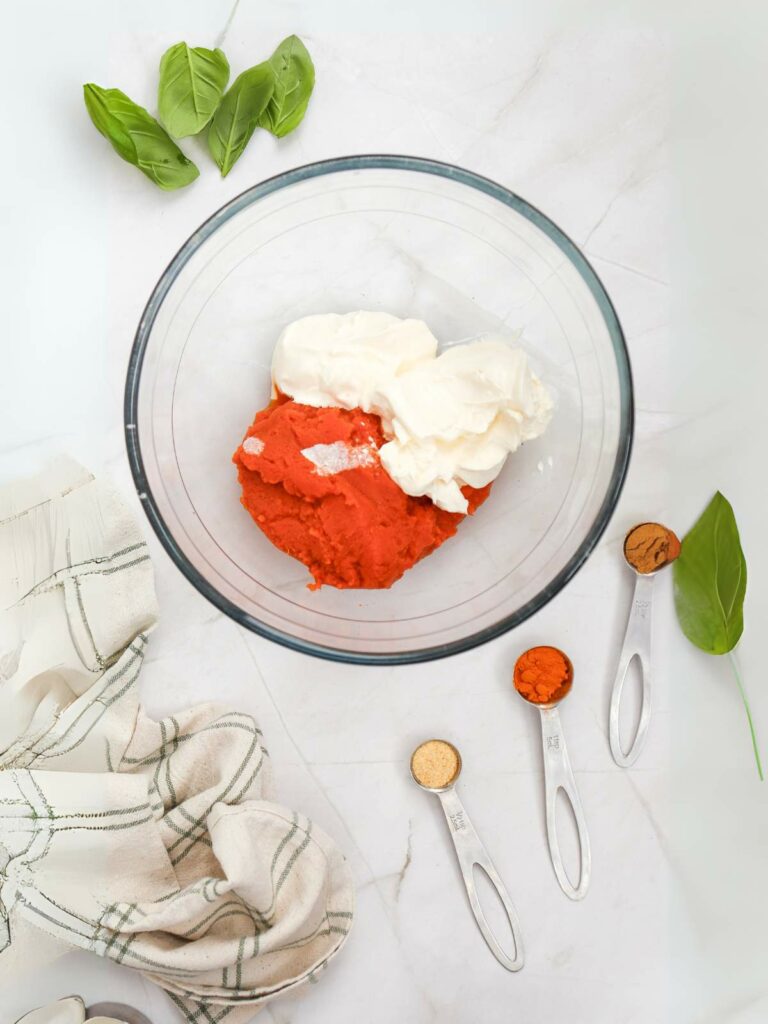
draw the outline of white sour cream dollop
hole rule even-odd
[[[298,402],[317,407],[359,408],[380,416],[388,440],[379,451],[383,467],[407,495],[427,495],[439,508],[465,514],[468,507],[461,486],[483,487],[498,476],[508,455],[524,442],[542,434],[551,418],[553,404],[549,393],[529,367],[525,352],[500,338],[488,337],[452,347],[437,356],[438,342],[423,321],[398,318],[386,313],[358,311],[353,313],[313,315],[294,322],[283,331],[274,350],[272,370],[274,388]]]

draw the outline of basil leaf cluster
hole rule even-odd
[[[260,127],[281,139],[302,122],[315,84],[315,68],[306,47],[295,34],[282,41],[269,59],[241,73],[226,92],[231,72],[227,58],[220,49],[193,48],[183,41],[169,48],[161,57],[158,93],[159,121],[118,89],[105,89],[91,82],[84,86],[85,105],[94,124],[121,157],[136,167],[165,191],[188,186],[200,173],[173,140],[197,135],[207,128],[208,149],[224,178],[242,154],[256,129]]]

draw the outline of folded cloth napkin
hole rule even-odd
[[[113,488],[64,459],[40,478],[0,490],[0,771],[0,985],[24,968],[72,947],[89,950],[141,972],[164,989],[190,1022],[238,1024],[252,1017],[259,1004],[314,977],[342,947],[352,921],[354,896],[348,865],[330,839],[305,817],[269,801],[269,763],[261,732],[249,715],[206,704],[155,723],[139,708],[137,682],[157,612],[149,553],[133,518]]]

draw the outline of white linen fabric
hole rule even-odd
[[[353,917],[354,892],[348,866],[331,840],[303,816],[269,801],[270,770],[261,732],[249,715],[207,704],[155,723],[139,708],[137,682],[157,612],[150,558],[135,521],[115,490],[70,461],[62,460],[41,477],[0,490],[0,958],[0,985],[18,972],[72,947],[89,950],[139,971],[163,988],[191,1024],[239,1023],[251,1018],[259,1004],[316,976],[343,945]]]

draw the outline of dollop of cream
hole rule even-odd
[[[333,314],[309,316],[289,325],[280,336],[275,350],[272,369],[274,387],[301,404],[357,408],[379,415],[388,440],[379,451],[382,466],[407,495],[428,496],[440,509],[465,514],[469,506],[461,491],[462,486],[482,487],[496,479],[509,454],[547,429],[554,405],[546,388],[530,369],[526,353],[498,336],[457,345],[437,355],[437,341],[422,321],[397,318],[388,314],[361,311],[344,315]]]
[[[378,412],[378,393],[382,385],[421,361],[436,357],[438,342],[423,321],[398,318],[388,313],[359,311],[347,314],[323,314],[307,316],[292,323],[282,331],[273,354],[272,375],[274,387],[301,404],[317,407],[361,408],[366,412]]]
[[[467,505],[460,486],[484,487],[498,476],[508,456],[524,442],[542,434],[553,413],[551,396],[529,368],[526,353],[499,339],[486,339],[459,345],[389,381],[381,390],[386,399],[380,414],[385,432],[393,438],[380,449],[381,464],[408,495],[427,494],[439,507],[452,512],[467,512]]]

